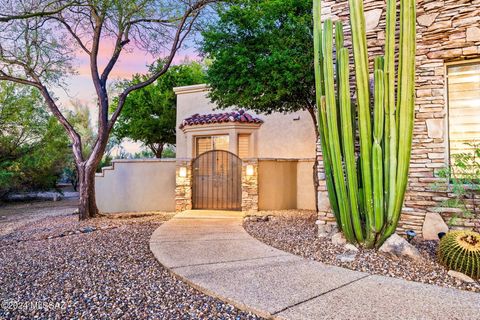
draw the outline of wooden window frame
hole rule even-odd
[[[469,59],[457,61],[448,62],[444,63],[444,77],[445,81],[444,90],[444,96],[446,109],[444,138],[445,142],[445,164],[449,166],[451,165],[451,158],[450,135],[450,101],[448,91],[449,93],[449,68],[453,66],[465,65],[476,64],[480,64],[480,58],[476,58],[472,59]]]
[[[214,146],[214,138],[217,137],[227,137],[228,141],[228,146],[230,146],[230,138],[229,134],[214,134],[212,135],[201,135],[195,136],[193,137],[194,141],[194,153],[195,157],[197,157],[201,154],[198,154],[198,148],[197,139],[202,138],[211,138],[211,149],[208,151],[213,150],[223,150],[225,149],[215,149]],[[224,151],[229,151],[229,149],[227,149]]]

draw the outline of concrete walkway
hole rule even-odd
[[[290,254],[268,246],[249,236],[242,227],[242,214],[233,212],[209,211],[188,211],[177,215],[157,229],[153,234],[150,241],[150,247],[156,258],[174,274],[194,287],[205,293],[267,318],[291,319],[480,319],[480,294],[363,273],[326,265]]]

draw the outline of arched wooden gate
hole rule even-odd
[[[231,152],[220,150],[212,150],[199,155],[193,162],[193,178],[192,195],[193,209],[240,210],[241,210],[241,200],[242,190],[241,179],[242,163],[241,159]]]

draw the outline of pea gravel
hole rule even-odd
[[[245,220],[244,227],[249,234],[261,241],[276,248],[330,265],[334,265],[354,270],[397,278],[476,292],[480,292],[480,283],[466,283],[447,275],[448,270],[436,262],[436,251],[438,245],[436,241],[425,241],[413,240],[412,244],[414,244],[425,259],[418,263],[402,259],[396,259],[388,257],[374,250],[360,249],[352,262],[341,262],[338,257],[349,252],[343,245],[334,245],[329,239],[317,237],[316,223],[316,215],[313,211],[299,210],[287,210],[283,211],[276,211],[260,212],[259,215],[272,215],[267,221],[261,221]]]
[[[151,234],[170,216],[166,214],[120,215],[98,218],[84,222],[79,222],[77,216],[67,215],[62,211],[61,215],[48,217],[26,224],[21,224],[13,231],[0,237],[0,319],[204,319],[261,319],[255,315],[241,311],[219,300],[201,293],[174,277],[158,263],[150,251],[148,245]],[[78,232],[88,227],[94,227],[86,233]]]

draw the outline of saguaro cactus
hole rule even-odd
[[[397,0],[387,0],[385,55],[373,59],[374,93],[370,92],[370,77],[363,0],[349,0],[351,33],[355,74],[356,110],[352,109],[349,72],[350,60],[349,50],[344,47],[343,26],[337,20],[333,36],[333,22],[328,19],[323,22],[323,32],[321,18],[321,0],[313,0],[316,97],[319,113],[319,128],[329,199],[339,226],[349,241],[363,244],[367,247],[378,246],[395,231],[400,216],[407,184],[414,122],[415,38],[415,0],[400,0],[400,30],[398,67],[395,67],[396,17]],[[333,38],[335,38],[335,60],[333,52]]]

